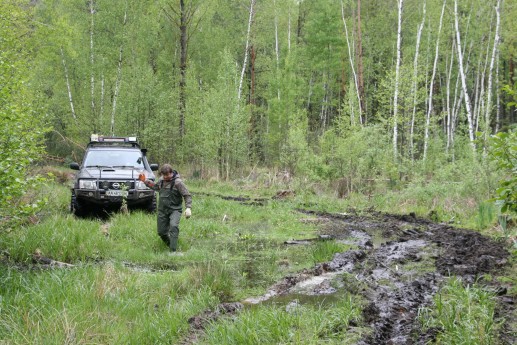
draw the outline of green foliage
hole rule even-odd
[[[331,179],[347,178],[353,191],[362,191],[367,184],[365,180],[369,179],[384,178],[398,178],[396,166],[393,164],[392,153],[390,150],[386,150],[387,144],[389,148],[389,134],[385,133],[381,126],[364,126],[366,127],[353,128],[344,131],[340,133],[336,131],[332,130],[326,132],[321,141],[321,151],[320,158],[309,167],[315,176],[325,179]]]
[[[28,193],[44,180],[31,173],[36,162],[44,152],[45,116],[43,109],[38,107],[36,97],[31,93],[29,81],[29,73],[32,63],[30,46],[32,42],[32,35],[30,23],[31,13],[24,10],[19,3],[9,1],[1,1],[2,13],[0,17],[0,43],[2,48],[0,52],[0,207],[0,227],[32,214],[38,209],[42,201],[33,199]]]
[[[509,132],[500,132],[490,138],[490,156],[500,170],[502,177],[499,187],[496,190],[496,194],[494,199],[501,208],[501,213],[509,213],[513,215],[517,214],[517,131],[514,130]]]

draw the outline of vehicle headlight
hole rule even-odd
[[[82,189],[97,189],[96,181],[94,180],[79,180],[79,188]]]
[[[140,181],[136,181],[136,188],[137,190],[150,189],[143,183],[145,182]]]

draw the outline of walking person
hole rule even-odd
[[[179,225],[183,209],[183,200],[185,204],[185,217],[190,219],[191,211],[192,197],[182,179],[177,171],[172,169],[171,164],[163,164],[159,170],[161,175],[159,179],[155,182],[147,179],[144,173],[139,175],[139,180],[143,182],[148,187],[159,192],[159,200],[157,220],[157,230],[160,237],[167,245],[172,253],[177,253],[178,240],[179,234]]]

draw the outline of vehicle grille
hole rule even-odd
[[[126,190],[135,188],[134,183],[133,181],[109,181],[105,180],[103,181],[99,181],[99,188],[102,189],[108,189],[119,190],[126,189]]]

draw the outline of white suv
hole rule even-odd
[[[154,171],[158,170],[158,164],[149,164],[146,155],[147,149],[141,149],[135,137],[108,137],[93,135],[88,145],[81,165],[74,162],[69,165],[71,169],[78,170],[71,192],[70,210],[77,216],[81,216],[96,207],[109,208],[119,208],[125,200],[128,207],[141,207],[153,213],[156,209],[156,196],[154,191],[145,186],[138,178],[139,173],[145,173],[148,179],[155,180]]]

